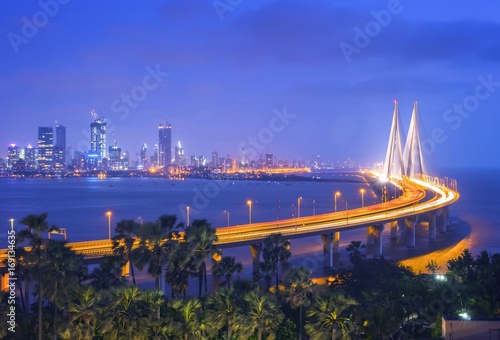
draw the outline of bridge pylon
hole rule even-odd
[[[402,145],[401,130],[397,100],[394,100],[394,110],[392,123],[384,165],[384,167],[381,175],[381,179],[386,180],[392,177],[401,177],[405,171],[403,154],[402,149]]]
[[[403,156],[405,167],[405,176],[419,175],[426,174],[424,164],[423,154],[420,137],[418,123],[418,104],[415,100],[412,116],[408,133],[403,154]]]

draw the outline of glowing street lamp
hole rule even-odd
[[[191,226],[190,225],[190,207],[188,206],[186,206],[186,213],[187,223],[187,227]]]
[[[338,190],[336,193],[335,191],[334,198],[334,211],[337,212],[337,196],[338,198],[341,194]]]
[[[297,217],[300,218],[300,208],[301,210],[300,206],[302,198],[303,197],[299,197],[298,200],[298,208]]]
[[[253,201],[249,200],[248,199],[247,204],[249,208],[249,224],[253,223],[252,222],[252,202]]]
[[[10,221],[11,230],[14,230],[14,219],[12,218],[8,220]]]
[[[111,220],[112,212],[107,210],[106,215],[108,218],[108,239],[111,239]]]
[[[229,228],[230,222],[230,214],[228,210],[224,210],[223,212],[227,214],[227,225]]]
[[[361,189],[360,190],[360,191],[362,199],[362,207],[364,207],[364,195],[366,190],[363,188]]]

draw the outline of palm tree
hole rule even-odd
[[[182,227],[182,223],[176,224],[178,218],[174,215],[161,215],[155,223],[146,223],[140,228],[139,235],[142,243],[136,252],[138,256],[137,265],[141,270],[147,263],[148,267],[147,272],[155,278],[156,286],[157,291],[161,289],[161,282],[163,275],[163,269],[165,262],[168,258],[168,254],[173,251],[174,246],[172,238],[177,238],[177,233],[173,230]]]
[[[56,339],[57,335],[57,320],[59,309],[59,302],[68,298],[69,290],[80,283],[87,273],[87,268],[84,262],[83,255],[80,255],[66,246],[66,241],[52,241],[47,243],[46,248],[46,261],[42,268],[44,274],[42,279],[44,287],[51,287],[51,289],[47,289],[46,296],[51,303],[54,310],[53,329],[53,338]]]
[[[246,305],[242,315],[242,324],[246,325],[247,331],[251,334],[257,331],[257,339],[262,340],[263,335],[266,334],[273,335],[279,324],[280,324],[284,317],[276,301],[275,296],[263,291],[259,288],[257,288],[245,294],[244,299]]]
[[[289,250],[290,246],[290,241],[284,238],[281,234],[277,233],[278,234],[272,234],[267,237],[266,238],[263,243],[263,258],[265,262],[269,262],[275,269],[276,287],[277,292],[279,288],[279,263],[284,263],[290,258],[291,254]]]
[[[361,249],[365,248],[364,244],[363,246],[361,242],[362,241],[352,241],[348,246],[346,249],[349,253],[349,259],[352,263],[356,265],[357,263],[365,257],[365,255],[361,253]]]
[[[237,300],[234,289],[230,287],[217,290],[214,295],[210,296],[207,300],[206,308],[208,313],[207,315],[214,327],[218,329],[227,328],[227,335],[226,339],[232,339],[233,330],[234,331],[238,330],[238,319],[240,314]]]
[[[189,281],[189,277],[196,273],[194,262],[194,257],[191,251],[191,246],[185,242],[180,243],[176,243],[176,249],[169,255],[168,266],[165,275],[165,282],[171,285],[171,292],[172,298],[181,294],[186,297]]]
[[[136,285],[135,277],[134,272],[134,257],[132,252],[134,243],[138,232],[140,227],[138,223],[133,220],[123,220],[118,222],[115,229],[115,236],[112,238],[113,242],[113,250],[116,255],[119,255],[122,260],[122,265],[130,264],[131,276],[132,274],[133,285]]]
[[[97,290],[107,290],[113,287],[124,285],[126,282],[126,278],[122,274],[122,263],[120,259],[116,257],[103,257],[99,262],[99,267],[94,269],[92,273],[88,277],[91,281],[91,285]]]
[[[200,320],[202,320],[202,305],[199,299],[176,299],[170,301],[169,305],[173,310],[173,328],[175,331],[182,339],[187,340],[192,336],[196,338],[201,338],[202,334],[200,324]]]
[[[99,305],[99,302],[102,296],[91,286],[77,286],[73,291],[70,296],[69,302],[66,304],[67,316],[67,323],[58,334],[64,339],[83,339],[87,340],[94,339],[98,329],[99,319],[102,309]]]
[[[194,220],[192,225],[186,229],[185,236],[186,243],[190,246],[195,262],[195,267],[197,268],[199,277],[199,299],[202,295],[202,287],[204,282],[205,296],[207,295],[207,283],[206,260],[217,252],[213,244],[218,238],[215,231],[205,219],[201,220]]]
[[[226,285],[230,288],[231,286],[232,278],[235,272],[239,275],[243,270],[243,267],[241,263],[236,261],[235,257],[225,256],[219,261],[214,261],[212,268],[213,275],[217,277],[225,277],[225,280],[220,283],[221,287]]]
[[[303,307],[308,307],[311,303],[310,296],[312,293],[314,284],[311,279],[311,271],[304,267],[293,267],[288,273],[286,280],[286,288],[287,296],[286,300],[293,309],[299,308],[299,338],[302,338],[302,331],[303,317],[302,315]]]
[[[26,262],[37,272],[38,280],[38,339],[42,340],[42,318],[42,308],[44,288],[42,284],[42,267],[44,266],[46,259],[46,254],[45,247],[49,240],[43,237],[42,234],[52,231],[56,231],[59,229],[53,226],[49,227],[47,223],[47,213],[37,215],[31,214],[23,218],[20,223],[26,226],[26,229],[20,231],[18,235],[18,242],[21,243],[28,240],[28,244],[31,248],[30,250],[26,255]]]
[[[349,316],[349,307],[356,305],[356,301],[340,293],[331,293],[327,295],[321,295],[317,297],[312,305],[306,313],[307,321],[305,328],[308,335],[314,340],[333,339],[331,340],[349,338],[349,330],[351,323]]]
[[[148,308],[142,297],[143,293],[135,286],[122,286],[124,287],[112,288],[110,289],[107,300],[103,302],[106,304],[103,315],[103,319],[102,332],[105,338],[114,339],[147,339],[147,322],[150,317],[151,312],[148,313]]]

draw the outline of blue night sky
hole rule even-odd
[[[262,152],[271,151],[280,159],[312,159],[315,154],[330,160],[343,160],[349,156],[367,165],[384,158],[393,110],[393,100],[398,99],[403,125],[408,128],[413,102],[417,99],[427,152],[436,166],[500,166],[498,136],[500,96],[500,2],[493,0],[472,2],[463,0],[375,1],[370,2],[290,0],[274,1],[202,0],[146,1],[77,1],[61,0],[21,1],[7,0],[0,3],[0,89],[1,113],[0,156],[5,158],[8,144],[37,144],[37,126],[55,126],[55,119],[67,127],[68,145],[82,152],[89,148],[90,110],[94,108],[99,115],[108,119],[108,127],[122,148],[134,155],[143,143],[148,144],[150,154],[157,139],[159,123],[171,122],[173,142],[181,140],[187,156],[204,154],[207,158],[216,149],[221,156],[237,154],[243,145]],[[250,147],[253,136],[259,145]]]

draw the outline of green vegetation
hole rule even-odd
[[[214,244],[217,239],[215,231],[206,220],[195,220],[185,231],[185,241],[179,241],[179,232],[183,225],[178,223],[175,216],[163,215],[156,222],[140,224],[131,221],[120,221],[116,227],[116,235],[113,239],[114,256],[104,259],[90,274],[83,258],[67,247],[65,242],[45,239],[46,232],[57,227],[49,227],[46,214],[28,216],[21,221],[27,227],[18,233],[19,243],[30,246],[29,250],[17,249],[18,293],[15,339],[28,339],[278,339],[392,339],[441,337],[441,315],[458,315],[465,312],[473,316],[500,316],[500,254],[488,254],[485,250],[475,257],[466,250],[458,257],[449,261],[446,274],[437,274],[440,268],[432,261],[427,267],[431,274],[414,274],[411,270],[385,258],[366,258],[362,251],[364,247],[359,241],[352,242],[347,249],[352,266],[332,272],[328,285],[315,285],[311,279],[311,272],[305,267],[291,267],[278,275],[279,266],[290,258],[289,241],[279,234],[269,236],[263,243],[263,261],[254,281],[239,279],[243,266],[232,257],[222,257],[218,262],[212,259],[221,257]],[[144,269],[155,280],[156,290],[144,290],[137,287],[131,265],[132,285],[121,274],[122,267],[129,262],[139,269]],[[7,329],[6,317],[9,307],[6,292],[0,300],[0,338],[13,335]],[[207,285],[207,267],[211,262],[214,275],[221,279],[219,288],[209,293]],[[198,278],[198,297],[186,297],[190,278]],[[162,281],[171,286],[172,297],[166,297],[160,289]],[[30,302],[30,288],[37,301]],[[34,285],[22,286],[30,280]],[[276,286],[271,288],[274,279]]]

